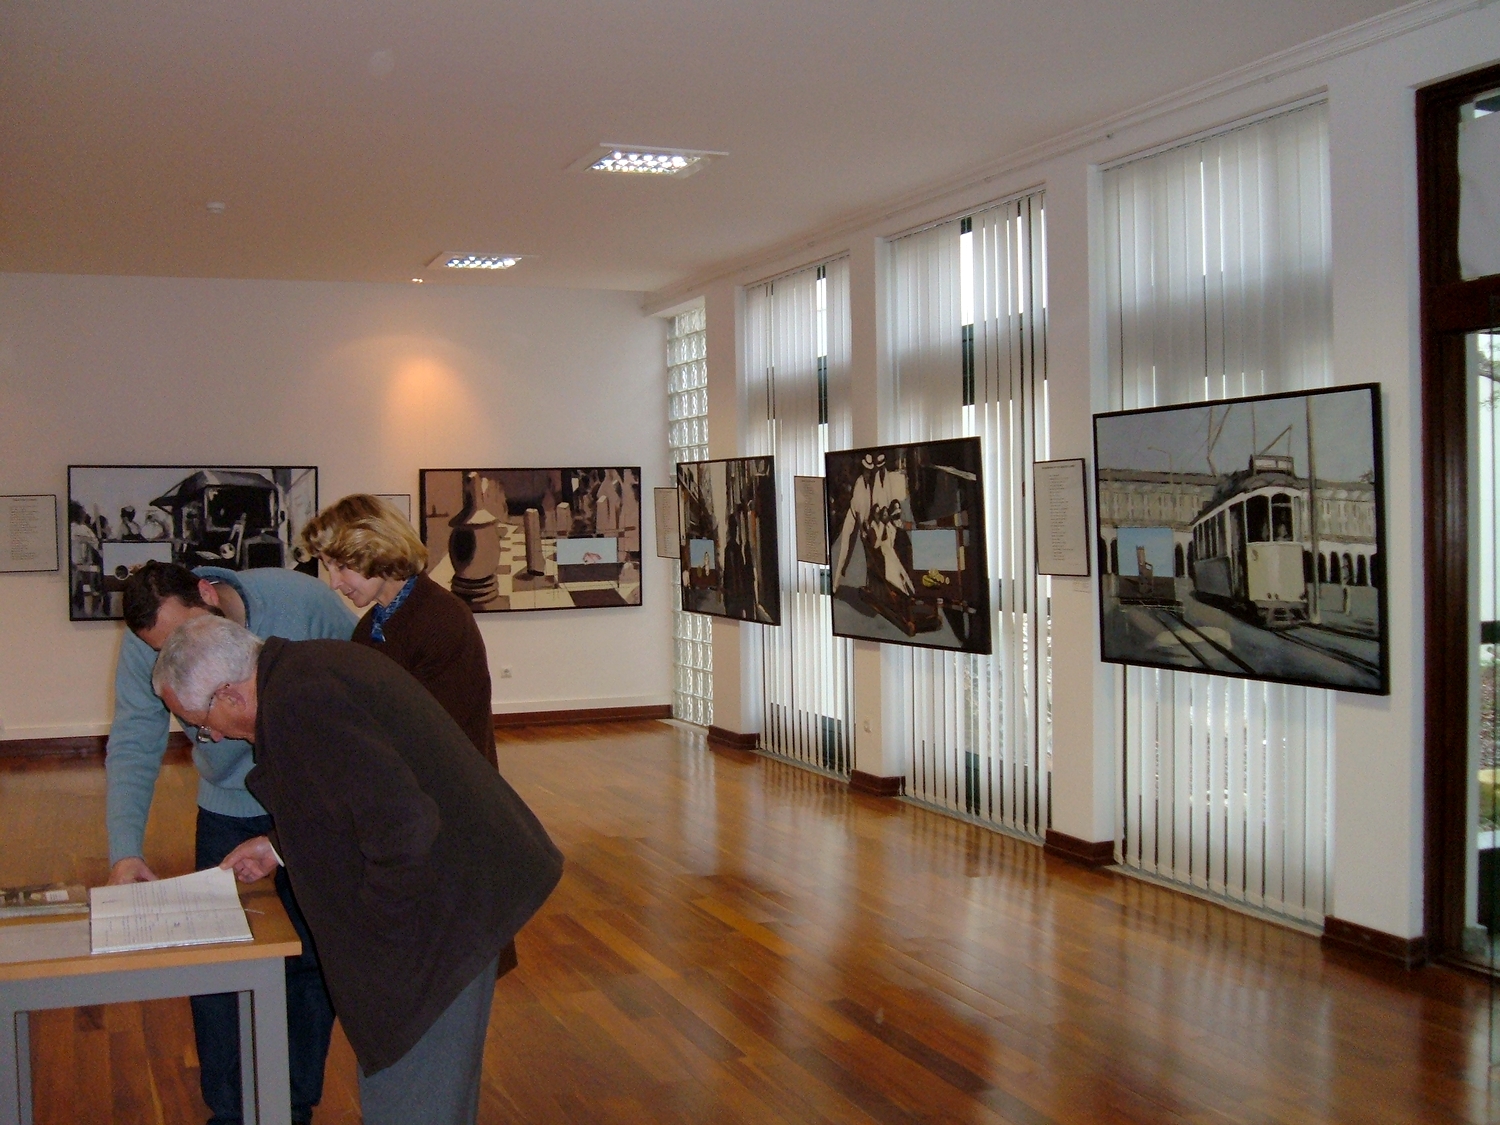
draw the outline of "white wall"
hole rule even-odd
[[[412,494],[416,505],[419,468],[470,466],[641,465],[646,489],[666,482],[664,323],[641,314],[638,293],[23,275],[0,275],[0,493],[56,493],[64,510],[68,463],[315,464],[323,504],[355,490]],[[498,712],[670,703],[670,576],[649,550],[644,553],[644,607],[481,615]],[[104,733],[112,710],[111,681],[122,625],[67,622],[66,541],[60,574],[0,575],[0,739]]]
[[[1068,137],[1022,161],[1002,164],[920,202],[798,242],[799,249],[724,271],[713,284],[749,284],[809,262],[851,252],[851,291],[868,286],[881,258],[867,247],[920,225],[1040,186],[1047,191],[1049,294],[1048,357],[1053,457],[1092,457],[1090,414],[1103,407],[1104,350],[1089,202],[1102,164],[1325,91],[1330,104],[1334,287],[1334,381],[1340,383],[1380,382],[1384,388],[1392,693],[1384,699],[1340,693],[1337,700],[1333,916],[1407,938],[1422,932],[1422,617],[1419,333],[1413,88],[1492,62],[1500,53],[1500,5],[1479,6],[1448,0],[1406,11],[1285,55],[1080,135]],[[1115,832],[1114,670],[1099,663],[1093,582],[1054,581],[1054,694],[1053,827],[1083,840],[1109,840]],[[878,358],[881,324],[855,316],[852,369],[856,401],[875,402],[881,387]],[[856,674],[856,714],[880,715],[880,677]],[[863,740],[857,746],[857,766],[875,773],[899,758],[877,742],[868,758]],[[694,289],[691,283],[655,297],[647,308],[680,300]],[[996,112],[1025,112],[1018,106],[996,106]]]

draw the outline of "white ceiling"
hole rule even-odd
[[[783,241],[1399,5],[1393,0],[1005,0],[950,3],[885,0],[565,0],[508,4],[500,0],[6,0],[0,10],[0,271],[406,282],[443,250],[538,254],[485,283],[656,290],[722,262]],[[685,180],[592,176],[565,169],[599,141],[727,150],[729,156]],[[221,217],[208,214],[211,199],[228,205]]]

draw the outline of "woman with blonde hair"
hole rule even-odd
[[[409,522],[392,505],[370,494],[351,494],[322,511],[302,528],[301,545],[326,565],[333,588],[348,597],[357,608],[374,607],[358,622],[351,640],[380,649],[427,688],[492,765],[497,764],[491,704],[491,681],[484,642],[469,606],[423,574],[428,551]]]

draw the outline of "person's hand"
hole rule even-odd
[[[220,868],[233,870],[238,880],[245,883],[254,882],[275,871],[279,864],[276,854],[267,836],[258,836],[243,842],[230,852],[220,864]]]
[[[141,857],[128,857],[119,861],[112,867],[108,881],[108,885],[117,885],[137,882],[156,881],[158,878]]]

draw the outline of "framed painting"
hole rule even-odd
[[[831,558],[832,630],[836,635],[913,646],[986,654],[991,653],[991,617],[987,570],[981,447],[977,437],[825,453],[827,530]]]
[[[1108,662],[1177,669],[1374,694],[1389,692],[1380,387],[1370,384],[1096,415],[1095,430],[1101,657]]]
[[[551,468],[423,469],[420,474],[420,534],[429,551],[428,574],[479,612],[595,608],[642,605],[640,467],[567,467]]]
[[[679,463],[677,480],[680,510],[682,608],[687,611],[779,626],[781,613],[774,460],[771,456],[734,459]]]
[[[317,561],[306,557],[298,545],[301,529],[318,510],[317,468],[309,466],[160,466],[72,465],[68,470],[69,609],[71,621],[121,619],[123,583],[134,568],[152,559],[191,566],[212,565],[235,571],[267,566],[293,568],[317,576]]]

